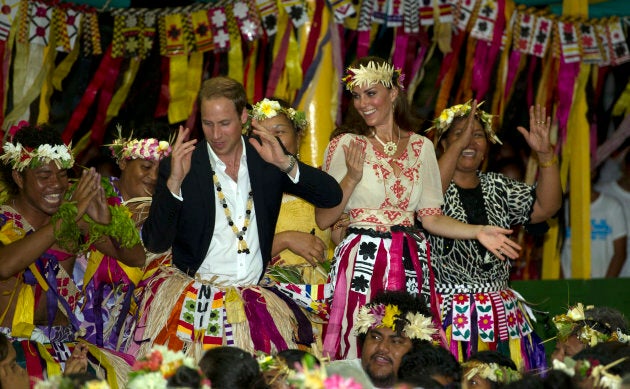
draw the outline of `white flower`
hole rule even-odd
[[[367,333],[369,329],[373,327],[377,319],[370,313],[370,309],[364,305],[360,309],[355,322],[354,330],[355,334],[363,334]]]
[[[585,318],[584,312],[584,308],[582,303],[578,303],[577,305],[568,311],[567,316],[574,321],[584,320]]]
[[[555,358],[552,362],[552,368],[555,370],[559,370],[563,372],[572,377],[575,375],[575,371],[573,366],[569,366],[564,362],[568,362],[566,358],[565,361],[560,361],[556,359]],[[574,366],[575,362],[573,362]]]
[[[431,341],[436,331],[435,327],[433,325],[431,318],[423,315],[419,313],[415,313],[408,312],[405,318],[410,323],[405,326],[404,331],[408,338],[413,339],[417,339]]]
[[[167,389],[167,381],[160,372],[151,372],[136,377],[128,383],[127,388],[130,389]]]

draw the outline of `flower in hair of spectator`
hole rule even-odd
[[[173,351],[164,346],[157,345],[146,355],[135,362],[129,375],[128,389],[158,389],[166,388],[168,383],[168,379],[174,375],[179,367],[184,366],[198,370],[193,358],[187,357],[180,351]]]

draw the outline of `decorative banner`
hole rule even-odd
[[[278,9],[275,0],[256,0],[256,4],[261,17],[261,22],[267,36],[274,36],[277,32],[277,27],[279,10]]]
[[[20,0],[3,0],[2,3],[0,15],[0,41],[6,41],[8,38],[12,23],[16,16],[19,6]]]
[[[458,0],[458,4],[455,9],[460,11],[455,15],[455,19],[456,27],[461,31],[465,31],[471,18],[473,12],[476,5],[477,0]]]
[[[602,55],[596,32],[594,27],[587,23],[583,23],[580,28],[581,34],[582,58],[583,63],[592,63],[594,64],[602,62]]]
[[[419,32],[419,26],[420,22],[418,8],[419,10],[420,0],[408,0],[403,2],[404,8],[404,22],[403,20],[404,32],[407,34],[415,34]]]
[[[602,66],[606,66],[610,65],[612,56],[612,51],[608,35],[607,26],[598,23],[594,25],[596,33],[601,43],[601,51],[602,59],[599,65]]]
[[[537,17],[536,20],[536,24],[530,46],[529,47],[528,54],[534,55],[538,57],[543,58],[546,52],[552,27],[552,21],[544,17]]]
[[[184,15],[177,13],[173,14],[168,14],[163,16],[163,23],[160,23],[160,32],[161,54],[165,56],[175,56],[187,54],[186,40],[184,34]]]
[[[387,6],[386,27],[399,27],[403,25],[403,0],[391,0],[387,2]]]
[[[517,50],[524,54],[529,53],[532,40],[532,37],[535,26],[536,20],[535,16],[527,12],[519,13],[520,17],[518,42],[517,41],[515,46]]]
[[[479,9],[476,22],[470,33],[471,37],[488,42],[492,41],[494,34],[494,28],[497,18],[497,3],[493,0],[482,0],[482,3]]]
[[[233,14],[243,37],[250,42],[260,38],[262,34],[260,23],[260,21],[251,0],[239,0],[234,2],[233,7]]]
[[[32,44],[38,44],[44,46],[48,45],[49,34],[52,16],[53,8],[45,3],[38,1],[34,1],[30,3],[30,11],[29,16],[30,21],[29,28],[29,42]]]
[[[215,51],[224,52],[228,51],[230,47],[230,40],[227,25],[227,19],[224,7],[215,7],[208,10],[208,14],[211,25],[213,40],[215,47]]]
[[[333,0],[329,2],[333,10],[334,15],[335,23],[342,24],[346,18],[356,15],[356,11],[353,5],[351,0]]]
[[[387,15],[388,9],[387,11],[387,6],[388,0],[374,0],[374,6],[372,15],[372,19],[373,23],[382,24],[386,22]]]
[[[302,0],[280,0],[286,12],[289,16],[295,28],[298,28],[308,22],[308,15],[306,7]]]
[[[83,46],[84,55],[98,55],[102,54],[102,49],[100,41],[100,32],[98,22],[98,17],[96,12],[89,12],[84,15],[82,22],[83,40]]]
[[[420,1],[418,12],[420,25],[425,26],[429,26],[434,24],[434,18],[433,3],[432,5],[433,0],[418,0]],[[474,3],[474,0],[471,2]]]
[[[565,63],[572,63],[579,62],[581,58],[580,51],[578,33],[575,24],[567,22],[558,22],[559,33],[560,39],[563,58]]]
[[[438,19],[440,23],[447,23],[449,24],[453,23],[453,11],[452,6],[450,3],[451,0],[437,0]]]
[[[619,65],[626,62],[630,61],[630,55],[628,51],[628,47],[622,28],[619,18],[616,18],[607,25],[609,40],[612,47],[611,51],[612,55],[611,61],[614,66]]]
[[[208,14],[206,10],[199,10],[190,14],[195,47],[197,52],[204,52],[213,50],[213,37],[209,19],[208,18]]]

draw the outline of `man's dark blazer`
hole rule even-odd
[[[172,247],[173,262],[176,267],[190,275],[194,275],[204,260],[210,245],[213,234],[215,218],[215,188],[213,183],[206,141],[200,141],[193,152],[191,159],[191,167],[181,186],[183,201],[176,199],[167,188],[166,183],[170,173],[171,158],[164,159],[161,163],[158,180],[149,215],[142,228],[142,239],[147,250],[157,253],[163,252]],[[342,198],[342,191],[336,180],[326,173],[305,164],[299,163],[300,178],[299,183],[294,184],[288,175],[279,170],[276,166],[265,162],[245,138],[247,162],[253,197],[264,269],[270,261],[274,233],[282,198],[284,192],[296,195],[322,208],[333,207],[339,204]]]

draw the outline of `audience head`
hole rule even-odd
[[[480,389],[495,389],[501,386],[517,380],[521,378],[520,374],[517,370],[516,364],[508,357],[498,352],[492,351],[481,351],[470,356],[467,361],[462,364],[462,389],[469,389],[475,388]]]
[[[175,372],[168,380],[167,385],[168,388],[176,388],[197,389],[202,389],[203,378],[198,370],[187,366],[180,366]]]
[[[361,359],[362,367],[375,385],[383,387],[392,386],[396,379],[402,358],[408,352],[418,348],[422,345],[431,342],[436,331],[433,325],[430,313],[423,299],[405,292],[383,291],[376,295],[372,301],[360,308],[355,324],[355,332],[358,337],[357,342],[361,350]]]
[[[210,349],[206,352],[200,361],[199,366],[206,378],[210,380],[213,389],[253,389],[266,387],[265,381],[257,361],[251,354],[239,348],[235,347],[222,346]]]
[[[614,341],[630,342],[630,338],[627,321],[621,312],[609,307],[597,307],[589,306],[585,307],[580,302],[565,314],[557,315],[552,319],[558,331],[556,342],[556,346],[552,354],[552,358],[561,361],[566,357],[571,357],[587,347],[596,345],[603,342]]]
[[[346,69],[345,75],[342,80],[346,88],[352,95],[352,105],[349,110],[344,125],[333,132],[332,137],[347,132],[357,133],[363,135],[371,134],[375,126],[386,125],[393,125],[403,130],[412,131],[420,127],[419,120],[412,113],[403,84],[404,77],[400,69],[396,68],[385,59],[373,56],[368,56],[359,59]]]
[[[410,383],[416,382],[416,380],[425,377],[429,377],[437,382],[442,386],[446,386],[454,382],[459,382],[461,378],[461,368],[458,362],[449,351],[441,347],[430,344],[424,344],[403,356],[398,372],[399,381],[404,381]]]
[[[289,103],[281,99],[275,98],[269,99],[265,98],[254,105],[251,112],[251,117],[257,121],[260,125],[268,130],[273,135],[279,138],[289,153],[293,154],[297,154],[302,137],[308,125],[305,113],[292,108]]]
[[[200,92],[200,114],[203,133],[206,140],[215,154],[220,158],[233,158],[241,152],[242,142],[241,137],[244,125],[247,123],[248,117],[246,106],[247,100],[244,88],[239,82],[227,77],[214,77],[203,82]]]
[[[449,143],[449,138],[453,136],[457,137],[459,132],[465,129],[466,121],[472,110],[472,105],[470,101],[463,104],[458,104],[445,109],[433,120],[433,126],[427,130],[435,130],[435,137],[436,143],[440,143],[446,148]],[[501,143],[498,137],[492,127],[492,115],[480,109],[483,102],[477,104],[474,125],[478,127],[478,131],[473,132],[473,138],[479,136],[493,143]]]
[[[159,163],[161,160],[169,156],[172,150],[168,141],[155,139],[151,137],[145,138],[134,137],[130,135],[126,137],[122,135],[122,127],[118,125],[118,136],[109,147],[113,157],[116,161],[121,172],[118,187],[122,195],[124,200],[141,197],[152,196],[154,192],[157,180]]]
[[[53,214],[58,210],[68,186],[68,179],[67,170],[73,166],[74,160],[71,149],[64,144],[60,134],[49,126],[44,124],[39,126],[32,125],[27,122],[23,121],[9,130],[10,139],[6,140],[3,146],[3,153],[1,157],[3,180],[10,194],[15,195],[19,193],[29,202],[29,206],[48,214]]]

